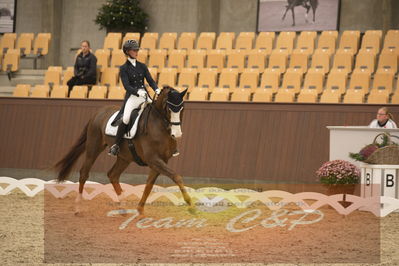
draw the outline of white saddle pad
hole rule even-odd
[[[118,127],[116,126],[112,126],[111,124],[114,119],[119,111],[116,111],[109,119],[106,126],[105,131],[105,135],[112,136],[116,136],[117,131]],[[134,138],[135,135],[137,130],[139,118],[140,118],[144,108],[140,109],[140,110],[136,120],[130,131],[125,134],[124,137],[126,139],[130,139]]]

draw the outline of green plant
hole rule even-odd
[[[108,0],[99,10],[99,12],[95,20],[96,24],[100,25],[100,29],[105,28],[109,30],[120,30],[120,29],[143,33],[146,29],[148,20],[148,14],[144,12],[140,6],[140,0]]]
[[[358,184],[360,177],[360,169],[354,165],[349,162],[342,160],[332,160],[334,161],[329,161],[323,164],[316,172],[317,176],[322,184],[332,185],[339,184]]]

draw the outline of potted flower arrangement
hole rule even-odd
[[[94,21],[96,24],[100,25],[100,29],[104,28],[109,32],[120,32],[124,33],[129,32],[139,32],[143,34],[147,27],[148,18],[148,14],[144,12],[140,6],[140,0],[108,0],[99,10],[99,12]]]
[[[316,174],[322,184],[326,185],[328,189],[328,193],[331,195],[336,194],[354,194],[356,184],[358,184],[360,179],[360,169],[354,165],[349,162],[342,160],[334,160],[324,163],[316,172]]]

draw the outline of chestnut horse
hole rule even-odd
[[[179,187],[186,203],[191,206],[191,200],[182,182],[182,177],[167,166],[168,161],[176,149],[176,138],[181,137],[181,111],[183,107],[183,98],[187,90],[180,93],[176,90],[170,87],[164,87],[157,99],[152,103],[146,106],[140,118],[136,135],[133,139],[133,143],[137,154],[140,158],[150,169],[145,188],[137,209],[139,213],[143,214],[145,203],[150,193],[157,178],[160,174],[164,175],[172,179]],[[114,112],[118,110],[116,106],[101,108],[89,121],[75,144],[69,151],[55,166],[58,173],[58,181],[62,181],[66,180],[78,158],[86,151],[84,162],[80,170],[79,187],[79,193],[76,199],[76,206],[75,213],[79,213],[80,209],[79,207],[85,183],[89,176],[89,172],[96,159],[103,150],[114,143],[114,137],[105,135],[105,129],[107,122]],[[120,201],[123,197],[122,190],[119,181],[120,176],[133,160],[133,157],[129,149],[127,141],[124,139],[119,153],[113,166],[107,173],[109,179]]]

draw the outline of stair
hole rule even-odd
[[[6,72],[0,72],[0,96],[11,96],[14,89],[17,84],[29,84],[32,86],[39,84],[43,84],[44,80],[44,76],[46,71],[45,69],[22,69],[12,74],[11,82]]]

